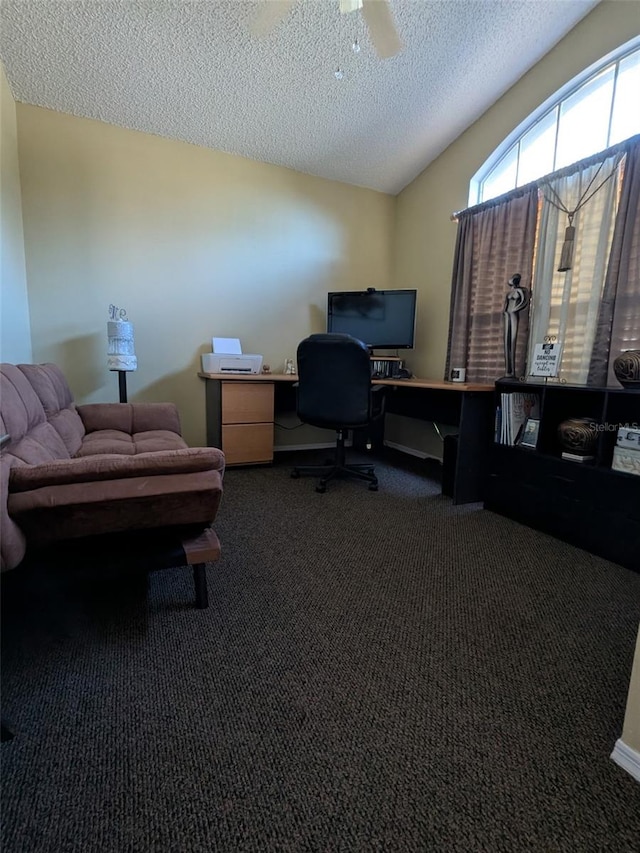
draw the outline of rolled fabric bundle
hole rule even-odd
[[[135,352],[133,326],[130,322],[119,320],[107,322],[108,350],[107,366],[109,370],[126,371],[131,372],[137,370],[137,360]]]

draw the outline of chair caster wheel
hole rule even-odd
[[[326,491],[326,485],[327,484],[321,483],[316,486],[316,492],[321,493],[325,493]]]
[[[373,483],[369,485],[368,489],[371,491],[378,491],[378,485],[377,483]]]
[[[300,474],[299,471],[295,470],[293,470],[290,475],[291,478],[296,479],[300,478]]]

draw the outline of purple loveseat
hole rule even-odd
[[[1,364],[0,369],[0,432],[6,436],[1,458],[0,549],[2,571],[17,567],[31,549],[106,534],[129,534],[144,531],[173,531],[183,538],[185,561],[197,567],[219,556],[219,544],[211,527],[221,500],[225,456],[217,448],[189,448],[181,437],[178,412],[172,403],[94,404],[76,406],[63,373],[55,364],[23,365]],[[200,589],[200,606],[206,606],[206,585]]]

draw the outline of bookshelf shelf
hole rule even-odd
[[[499,379],[495,388],[496,409],[501,406],[504,394],[536,392],[540,397],[538,442],[535,449],[495,442],[491,448],[485,500],[486,508],[548,533],[636,571],[640,571],[640,476],[611,469],[618,426],[640,424],[640,392],[621,388],[532,383]],[[558,435],[558,427],[561,422],[572,417],[586,417],[599,425],[594,458],[591,462],[578,462],[562,458],[562,448]]]

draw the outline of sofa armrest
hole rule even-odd
[[[173,403],[97,403],[76,406],[87,433],[102,430],[118,430],[132,435],[137,433],[156,430],[167,430],[181,435],[181,429],[178,411]]]
[[[16,458],[8,454],[2,453],[0,460],[0,571],[12,569],[19,565],[26,553],[26,540],[24,534],[16,523],[10,518],[7,507],[9,492],[9,481],[13,465],[17,462]]]
[[[9,488],[10,493],[24,492],[45,487],[102,481],[175,474],[186,474],[211,470],[224,471],[224,456],[221,450],[206,447],[144,453],[133,456],[112,454],[81,457],[45,463],[38,465],[14,467],[10,471]]]

